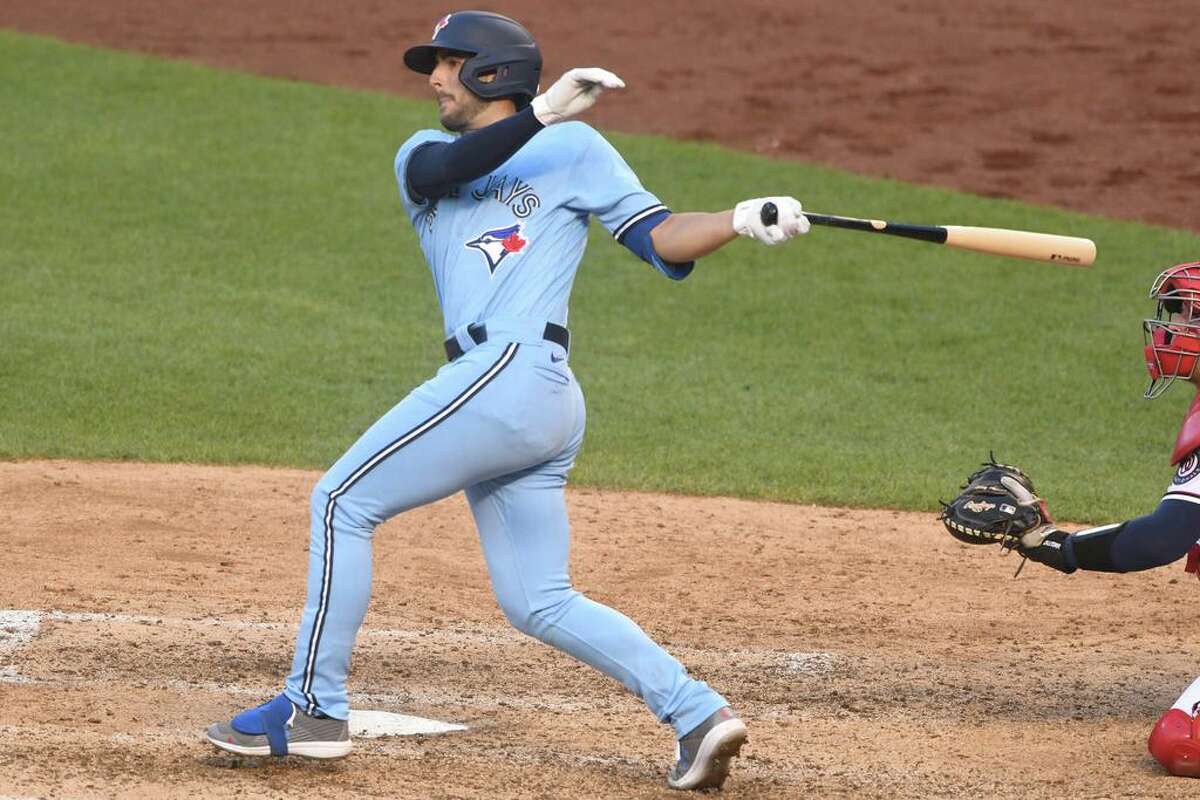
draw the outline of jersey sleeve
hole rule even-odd
[[[667,209],[663,208],[642,218],[630,225],[618,239],[619,243],[662,273],[673,280],[683,280],[693,271],[694,261],[676,263],[665,261],[656,251],[651,235],[652,230],[671,214]]]
[[[1200,504],[1200,449],[1198,449],[1180,462],[1170,485],[1165,492],[1163,499],[1181,500],[1195,504]]]
[[[621,244],[627,244],[626,239],[632,232],[639,243],[629,248],[668,277],[681,279],[691,272],[692,263],[677,265],[663,261],[652,248],[643,246],[642,237],[648,239],[648,231],[670,211],[657,197],[642,186],[637,176],[611,144],[591,128],[580,126],[588,133],[572,170],[571,183],[574,196],[568,205],[575,210],[593,215]],[[645,221],[652,224],[638,226]]]
[[[407,162],[412,153],[421,146],[429,143],[449,140],[448,135],[436,130],[428,129],[418,131],[402,144],[397,153],[394,160],[394,172],[398,185],[401,201],[411,221],[415,222],[418,216],[426,210],[429,204],[423,199],[414,199],[407,182],[406,175]]]

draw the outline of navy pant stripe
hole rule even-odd
[[[315,674],[316,659],[325,620],[331,590],[334,542],[333,533],[333,519],[337,498],[349,491],[358,481],[386,459],[448,418],[488,384],[512,361],[519,347],[518,343],[510,343],[499,358],[474,382],[443,408],[380,450],[349,475],[329,496],[324,515],[324,556],[321,589],[307,656],[302,690],[308,702],[307,713],[313,714],[318,706],[311,689]]]

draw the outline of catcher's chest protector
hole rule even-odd
[[[1172,465],[1177,464],[1198,448],[1200,448],[1200,392],[1199,391],[1188,410],[1176,441],[1171,460]]]

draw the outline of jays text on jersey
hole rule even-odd
[[[542,319],[566,326],[569,294],[586,245],[587,222],[591,214],[621,243],[641,224],[668,213],[664,205],[642,186],[622,157],[600,134],[583,122],[572,121],[544,128],[496,170],[435,200],[414,199],[405,182],[405,167],[410,153],[426,142],[452,141],[455,135],[430,129],[417,132],[399,149],[394,164],[403,204],[419,236],[420,245],[431,270],[444,317],[446,335],[467,324],[498,316]],[[665,262],[650,247],[632,248],[666,275],[679,280],[691,272],[692,264],[676,265]]]

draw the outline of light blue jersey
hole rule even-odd
[[[446,363],[380,417],[323,475],[311,495],[307,595],[283,695],[208,729],[209,742],[242,755],[290,754],[336,757],[350,752],[349,728],[321,718],[348,721],[350,657],[370,599],[374,536],[379,525],[401,513],[461,492],[470,507],[499,610],[514,628],[564,652],[620,683],[676,733],[678,760],[667,782],[675,788],[719,787],[746,734],[724,697],[689,672],[630,618],[574,589],[570,574],[570,530],[564,489],[584,439],[587,414],[583,392],[570,365],[569,299],[593,215],[621,245],[671,279],[684,279],[695,265],[663,261],[654,242],[671,242],[668,253],[689,252],[692,237],[600,134],[578,120],[545,124],[584,111],[601,87],[622,84],[605,70],[570,71],[543,97],[535,97],[542,60],[532,37],[516,22],[491,12],[449,13],[436,24],[432,42],[406,50],[405,64],[429,77],[444,123],[458,128],[493,120],[461,136],[437,130],[416,131],[398,150],[393,165],[402,203],[433,276],[444,319]],[[505,729],[505,710],[494,709],[492,729]],[[484,105],[468,105],[462,92],[473,92]]]
[[[727,704],[723,697],[692,676],[630,619],[574,590],[568,572],[570,535],[563,487],[583,440],[586,418],[583,394],[568,363],[568,337],[548,335],[549,328],[566,324],[569,293],[584,252],[589,214],[627,246],[670,277],[683,278],[693,266],[666,264],[653,250],[648,231],[668,214],[657,198],[645,190],[617,152],[592,127],[573,121],[539,131],[506,162],[481,179],[461,185],[436,201],[415,202],[405,184],[407,157],[422,143],[451,140],[450,134],[423,130],[404,143],[394,162],[405,208],[416,228],[442,307],[451,361],[379,419],[325,474],[312,494],[308,595],[285,695],[308,713],[346,719],[349,713],[346,684],[354,638],[364,618],[370,593],[371,545],[376,525],[406,510],[464,490],[476,522],[496,597],[507,619],[520,630],[570,654],[621,682],[682,737]]]
[[[417,132],[400,147],[394,165],[403,204],[418,234],[420,244],[433,275],[447,336],[461,326],[499,316],[541,319],[566,326],[569,294],[585,249],[589,214],[618,239],[636,223],[666,209],[656,196],[644,189],[622,157],[597,131],[582,122],[572,121],[548,127],[535,135],[516,154],[490,174],[433,201],[414,202],[406,185],[405,168],[409,155],[423,143],[453,141],[455,135],[430,129]],[[691,268],[667,264],[651,253],[651,260],[659,270],[673,278],[682,278]]]

